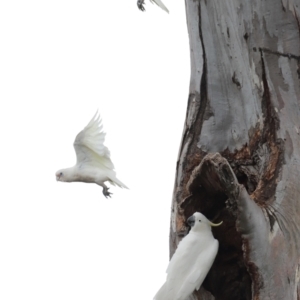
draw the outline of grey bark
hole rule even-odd
[[[172,256],[179,242],[188,230],[185,220],[196,211],[200,211],[214,222],[224,221],[223,225],[212,230],[220,245],[218,255],[200,290],[190,298],[210,300],[215,299],[229,300],[268,299],[300,299],[300,138],[300,0],[186,0],[187,23],[190,41],[191,73],[190,88],[186,118],[178,160],[172,207],[170,235],[170,255]]]

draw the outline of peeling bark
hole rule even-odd
[[[300,172],[300,24],[300,4],[298,0],[267,0],[263,1],[231,0],[186,0],[187,22],[190,40],[191,72],[190,90],[186,118],[178,160],[172,207],[170,237],[170,255],[172,256],[179,242],[188,230],[185,220],[196,211],[200,211],[214,222],[224,221],[223,225],[212,230],[220,245],[218,255],[200,290],[189,298],[207,300],[300,299],[300,199],[300,187],[298,183]]]

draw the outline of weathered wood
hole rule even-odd
[[[219,254],[200,291],[191,296],[200,299],[244,300],[251,299],[300,299],[300,186],[299,182],[300,175],[300,0],[186,0],[187,22],[190,40],[191,72],[190,90],[185,125],[178,159],[172,207],[170,238],[170,255],[174,253],[178,243],[187,231],[185,221],[194,211],[200,211],[216,222],[223,220],[225,224],[213,230],[220,243]]]

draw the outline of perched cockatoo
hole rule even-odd
[[[217,253],[219,245],[218,241],[213,236],[211,230],[211,226],[218,226],[223,223],[215,224],[211,222],[202,214],[196,211],[192,216],[188,218],[187,222],[191,227],[190,231],[179,244],[167,268],[167,276],[166,281],[154,297],[154,300],[185,300],[188,296],[192,294],[195,289],[198,290],[210,269],[213,263]]]
[[[169,11],[165,5],[163,4],[161,0],[150,0],[151,3],[155,3],[156,4],[160,7],[165,11],[168,13],[169,13]],[[137,3],[138,8],[142,11],[144,11],[145,10],[144,5],[144,0],[138,0]]]
[[[126,185],[116,178],[116,174],[114,170],[114,166],[110,158],[110,153],[107,147],[104,146],[105,134],[102,130],[102,121],[97,111],[92,119],[84,129],[77,135],[73,145],[74,145],[77,158],[77,162],[75,166],[66,169],[62,169],[56,172],[56,180],[64,182],[76,182],[95,183],[103,187],[103,193],[105,197],[110,197],[111,193],[107,191],[109,188],[103,183],[107,181],[113,185],[116,185],[122,188],[127,188]]]

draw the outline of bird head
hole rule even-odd
[[[64,174],[63,170],[58,170],[60,171],[57,171],[55,175],[56,175],[56,180],[59,181],[64,181]]]
[[[204,215],[198,212],[195,212],[192,216],[187,219],[187,222],[188,224],[192,229],[197,231],[205,229],[210,229],[212,225],[214,227],[221,225],[223,222],[223,221],[217,224],[213,223],[207,219]]]

